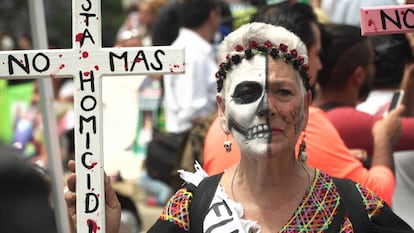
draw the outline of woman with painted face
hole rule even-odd
[[[323,110],[314,105],[319,99],[312,95],[312,104],[309,108],[309,118],[305,132],[308,158],[307,163],[311,166],[324,171],[334,177],[350,179],[370,189],[391,206],[395,187],[395,177],[392,151],[402,134],[401,124],[401,108],[395,109],[393,113],[375,123],[373,130],[374,139],[370,167],[366,168],[360,160],[366,153],[360,148],[348,147]],[[310,81],[311,86],[315,89],[317,74],[322,67],[319,57],[321,50],[331,55],[336,48],[332,45],[329,49],[321,48],[321,41],[327,41],[326,32],[323,27],[318,28],[318,22],[311,6],[304,3],[284,3],[266,6],[257,15],[255,20],[287,28],[300,37],[307,47],[309,62],[309,73],[312,77]],[[222,172],[239,161],[241,153],[236,143],[230,134],[224,134],[219,123],[219,119],[215,118],[210,126],[206,135],[203,159],[203,168],[210,176]],[[230,152],[223,150],[222,141],[233,141],[233,146]],[[318,97],[323,96],[320,92],[316,91]],[[346,122],[350,120],[341,116]],[[300,147],[300,140],[296,146]],[[361,54],[357,54],[359,60]],[[354,135],[354,139],[360,137]]]
[[[196,173],[181,171],[181,176],[188,184],[173,195],[160,217],[149,232],[303,232],[391,232],[412,232],[409,226],[393,213],[384,201],[369,190],[349,180],[331,178],[326,172],[306,166],[306,144],[302,133],[306,128],[311,100],[308,70],[308,57],[305,45],[297,36],[284,28],[262,23],[251,23],[241,27],[225,38],[219,49],[219,70],[216,75],[218,88],[217,100],[220,123],[224,133],[232,135],[240,149],[241,157],[239,162],[222,173],[215,176],[206,178],[205,172],[196,163]],[[302,141],[297,152],[295,146],[298,139]],[[231,150],[231,144],[225,143],[226,150]]]
[[[209,177],[196,162],[196,173],[179,171],[186,184],[169,199],[159,218],[148,232],[152,233],[175,232],[211,233],[234,232],[367,232],[413,232],[407,224],[394,214],[385,202],[369,190],[349,180],[332,178],[324,172],[306,165],[306,144],[302,132],[306,128],[311,100],[308,70],[308,57],[305,45],[296,35],[282,27],[277,27],[263,23],[250,23],[242,26],[227,36],[219,47],[219,59],[221,63],[216,76],[218,93],[216,97],[221,126],[224,132],[232,135],[240,148],[241,158],[239,162],[222,173]],[[298,139],[302,141],[297,152],[295,146]],[[231,150],[231,144],[225,143],[226,150]],[[113,224],[117,224],[117,219],[113,217]]]

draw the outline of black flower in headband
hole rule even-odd
[[[227,62],[224,62],[219,65],[219,69],[216,75],[217,87],[217,91],[220,92],[223,86],[224,79],[226,78],[227,72],[231,69],[233,65],[238,65],[245,57],[248,61],[256,54],[264,55],[269,56],[275,59],[281,58],[283,60],[292,64],[294,68],[298,71],[302,78],[306,90],[310,90],[310,83],[309,85],[310,76],[308,73],[309,68],[307,64],[304,64],[304,59],[302,56],[298,56],[297,51],[293,49],[289,51],[288,46],[282,43],[278,47],[274,47],[270,41],[265,41],[263,45],[259,45],[256,41],[249,41],[249,47],[245,49],[243,45],[236,45],[234,50],[238,52],[244,52],[244,54],[229,55],[226,58]]]

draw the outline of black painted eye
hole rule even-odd
[[[232,97],[236,104],[246,104],[254,102],[260,97],[263,91],[263,90],[262,86],[257,82],[247,81],[241,83],[237,85],[234,91]]]

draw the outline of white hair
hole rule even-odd
[[[271,42],[275,46],[279,46],[280,44],[284,44],[288,47],[288,51],[296,50],[298,56],[302,56],[304,59],[304,64],[308,64],[308,59],[307,50],[305,45],[297,35],[283,27],[279,26],[275,26],[270,24],[258,22],[254,22],[252,23],[244,24],[224,38],[220,45],[218,49],[218,59],[219,63],[226,62],[228,57],[237,54],[243,55],[244,51],[239,51],[239,52],[235,50],[236,46],[242,46],[245,48],[249,47],[249,42],[254,41],[258,43],[256,44],[263,45],[267,41]],[[226,83],[224,80],[224,87],[221,92],[226,88]],[[301,89],[303,87],[303,83],[301,86]],[[299,76],[298,74],[299,79],[302,80]]]

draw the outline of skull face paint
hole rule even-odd
[[[298,75],[291,64],[288,64],[279,59],[275,60],[266,56],[262,56],[258,55],[250,60],[243,60],[241,64],[228,73],[225,103],[225,111],[228,128],[239,145],[241,150],[246,153],[257,156],[269,156],[274,149],[278,151],[293,147],[296,143],[298,137],[303,126],[304,99],[301,90]]]

